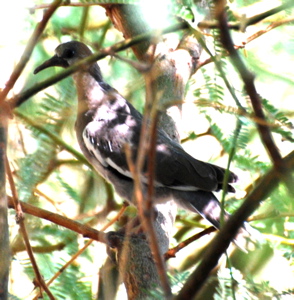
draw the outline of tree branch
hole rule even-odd
[[[74,73],[78,71],[81,66],[93,63],[115,53],[129,48],[140,43],[160,34],[164,34],[188,28],[188,24],[183,22],[171,26],[163,30],[159,34],[158,30],[153,30],[135,37],[131,39],[125,40],[107,48],[105,48],[94,54],[80,61],[72,66],[68,68],[63,70],[55,75],[51,77],[39,84],[37,84],[30,88],[22,92],[11,99],[10,99],[9,103],[12,108],[19,106],[25,101],[42,90],[56,83]]]
[[[289,0],[291,1],[286,2],[281,5],[269,10],[241,21],[242,22],[228,22],[227,25],[229,29],[240,30],[245,31],[245,29],[249,26],[253,25],[269,17],[282,11],[292,7],[294,5],[293,1]],[[219,22],[217,21],[202,21],[197,24],[198,28],[205,29],[215,29],[220,28]]]
[[[222,43],[224,47],[228,52],[233,64],[238,71],[244,83],[245,89],[250,98],[256,117],[262,120],[265,120],[265,116],[263,111],[261,102],[260,97],[257,92],[254,83],[254,75],[248,70],[243,61],[240,57],[238,52],[235,48],[232,39],[230,35],[224,8],[224,2],[224,0],[217,1],[217,6],[216,11],[217,13],[216,18],[218,19],[220,27],[220,38]],[[273,163],[277,168],[281,167],[281,156],[279,151],[273,140],[269,127],[257,123],[257,127],[262,141]]]
[[[250,215],[259,207],[260,203],[266,199],[269,195],[277,186],[281,180],[281,178],[279,170],[273,168],[265,174],[259,181],[256,186],[246,198],[241,206],[229,219],[210,244],[207,249],[200,264],[189,278],[180,292],[175,298],[175,300],[193,299],[193,298],[201,288],[207,279],[211,271],[217,264],[221,256],[226,250],[232,240],[233,240],[239,229]],[[294,164],[294,151],[283,159],[283,163],[287,168],[286,172],[288,173],[293,172]]]
[[[193,242],[199,239],[204,236],[216,231],[216,228],[212,226],[196,234],[182,242],[177,245],[177,246],[170,249],[166,252],[164,256],[166,260],[171,259],[169,258],[175,257],[177,252],[184,248]]]
[[[20,232],[23,238],[24,244],[36,277],[35,280],[37,286],[39,287],[40,291],[40,295],[42,295],[42,289],[46,292],[48,296],[51,300],[55,300],[55,298],[49,289],[46,285],[35,258],[34,255],[29,239],[28,233],[24,222],[24,216],[18,198],[17,193],[12,174],[9,163],[7,157],[6,158],[6,165],[7,175],[10,186],[10,188],[12,192],[12,197],[13,205],[15,209],[16,213],[16,220],[19,225]]]
[[[51,212],[34,206],[25,202],[19,201],[23,212],[27,213],[34,216],[47,220],[51,222],[69,229],[77,233],[81,234],[85,237],[104,243],[106,243],[106,234],[102,232],[72,220],[60,215]],[[14,208],[12,199],[8,197],[8,208]]]
[[[7,207],[6,184],[6,179],[5,162],[7,142],[7,129],[8,117],[3,107],[0,103],[0,229],[1,227],[0,234],[0,299],[7,299],[8,295],[8,286],[9,272],[10,260],[9,237],[8,224]]]
[[[55,0],[46,11],[40,23],[38,24],[29,40],[27,45],[21,58],[19,62],[15,68],[0,95],[0,104],[2,101],[4,102],[9,92],[13,87],[26,65],[28,61],[39,38],[43,32],[48,22],[55,11],[59,6],[61,4],[62,0]]]

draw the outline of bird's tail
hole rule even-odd
[[[181,206],[186,209],[199,214],[205,219],[209,221],[212,225],[219,229],[220,227],[221,208],[218,200],[212,192],[203,191],[199,190],[200,191],[183,192],[177,190],[173,192],[174,200]]]
[[[175,191],[173,194],[174,195],[174,199],[178,204],[184,208],[199,214],[205,219],[209,221],[212,225],[218,229],[220,229],[221,208],[220,203],[213,193],[204,191],[182,192]],[[256,230],[251,227],[247,222],[244,222],[243,227],[239,231],[239,232],[233,242],[242,250],[246,252],[246,250],[253,250],[256,248],[256,244],[260,242],[260,233]],[[229,218],[229,214],[226,212],[224,212],[224,218],[225,220]]]

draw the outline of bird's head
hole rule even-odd
[[[80,42],[76,41],[71,41],[66,43],[60,44],[55,50],[55,55],[46,61],[34,70],[34,75],[41,71],[47,68],[55,66],[59,66],[65,68],[66,68],[74,64],[78,61],[92,54],[91,50],[84,44]],[[97,70],[100,76],[101,75],[97,62],[88,67],[89,72],[91,68],[97,75]]]

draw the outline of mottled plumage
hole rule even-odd
[[[84,66],[77,72],[73,76],[77,88],[78,98],[78,112],[76,126],[77,138],[82,151],[88,160],[101,175],[113,184],[118,194],[131,202],[133,195],[133,182],[131,173],[125,156],[124,145],[128,144],[132,152],[132,157],[136,160],[142,122],[142,115],[114,89],[103,81],[100,69],[96,62],[88,66]],[[219,227],[220,209],[219,202],[212,192],[220,190],[223,182],[225,170],[217,166],[197,160],[183,150],[181,145],[172,140],[163,130],[158,129],[157,135],[154,192],[154,202],[161,203],[173,199],[185,208],[198,213],[211,222],[214,226]],[[36,73],[48,67],[55,66],[67,67],[92,53],[88,47],[80,42],[73,41],[59,45],[56,49],[56,55],[44,63],[34,71]],[[143,185],[143,189],[147,189],[148,177],[147,167],[148,163],[148,156],[143,167],[141,178]],[[228,190],[233,193],[234,189],[230,184],[236,181],[236,175],[230,172]]]

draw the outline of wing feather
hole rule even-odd
[[[133,114],[134,109],[129,103],[127,109],[121,109],[114,114],[110,114],[112,119],[98,118],[95,119],[87,125],[83,133],[83,140],[89,150],[98,160],[104,167],[114,169],[124,176],[132,179],[132,174],[129,169],[126,158],[124,145],[129,144],[132,151],[132,158],[134,162],[136,161],[138,149],[142,118],[139,113]],[[156,147],[155,178],[155,186],[165,186],[173,189],[191,191],[199,190],[210,191],[215,191],[220,189],[224,178],[225,169],[214,165],[197,160],[187,153],[184,150],[180,145],[170,139],[162,130],[158,130],[158,137]],[[147,155],[141,176],[143,182],[148,184],[148,166],[149,160]],[[235,182],[236,176],[231,172],[229,183]],[[232,187],[228,184],[228,190],[233,191]]]

